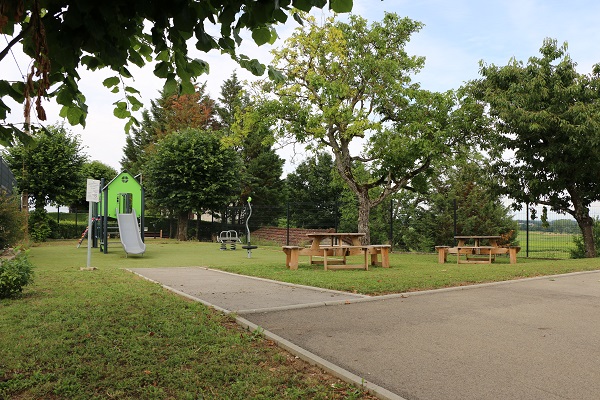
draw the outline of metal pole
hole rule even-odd
[[[393,199],[390,199],[390,234],[389,239],[390,245],[394,246],[393,245]]]
[[[290,205],[288,200],[287,205],[286,216],[287,224],[286,243],[286,245],[290,245]]]
[[[91,239],[93,232],[92,228],[92,224],[93,216],[92,218],[93,204],[95,204],[91,201],[89,201],[88,222],[88,229],[87,236],[88,234],[87,255],[87,268],[91,268],[91,257],[92,239]]]
[[[528,259],[529,255],[529,207],[527,203],[526,205],[526,256]]]
[[[108,230],[107,232],[108,226],[108,188],[104,186],[104,177],[101,181],[101,186],[103,189],[103,220],[102,218],[103,234],[102,233],[104,245],[103,248],[103,253],[106,254],[108,253]]]
[[[454,236],[457,236],[457,201],[455,197],[453,201],[454,215]],[[456,238],[454,241],[454,245],[456,246]]]

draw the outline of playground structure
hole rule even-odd
[[[143,231],[144,221],[144,189],[138,180],[126,171],[122,171],[106,185],[103,177],[101,181],[101,192],[100,201],[94,209],[94,226],[93,247],[101,250],[104,254],[108,254],[109,240],[111,234],[119,234],[121,244],[127,254],[144,254],[145,248]],[[116,225],[109,223],[116,220]],[[137,216],[139,214],[139,222]]]
[[[249,220],[252,214],[252,210],[251,203],[252,198],[248,196],[247,203],[248,201],[249,212],[248,216],[246,220],[247,242],[247,244],[241,247],[247,250],[247,258],[251,258],[252,253],[252,249],[255,249],[259,246],[251,245],[250,234],[249,224]]]
[[[130,254],[144,254],[146,247],[142,239],[143,235],[141,235],[135,211],[133,209],[131,213],[117,213],[119,234],[123,248],[126,253],[126,257]]]
[[[231,250],[236,250],[236,244],[241,242],[238,236],[237,231],[233,230],[229,230],[225,231],[221,231],[217,238],[217,242],[221,243],[220,250],[227,250],[227,245],[229,244]]]

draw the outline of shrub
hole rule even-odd
[[[51,235],[53,230],[51,224],[57,225],[55,221],[50,220],[45,209],[35,209],[29,216],[29,233],[32,240],[36,242],[43,242],[47,240]]]
[[[24,219],[23,215],[19,210],[19,202],[18,198],[0,190],[0,252],[5,248],[13,246],[23,239],[24,233]]]
[[[25,286],[33,282],[33,266],[29,261],[26,253],[21,253],[15,257],[15,258],[1,261],[0,266],[0,299],[13,297],[21,293]]]
[[[585,258],[585,248],[583,238],[581,234],[579,235],[573,235],[573,241],[576,249],[570,249],[571,258]],[[597,219],[594,221],[593,230],[594,243],[597,253],[600,248],[600,220]]]

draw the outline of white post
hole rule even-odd
[[[92,242],[91,236],[93,231],[92,226],[92,220],[93,204],[98,203],[99,199],[100,185],[100,180],[87,179],[86,199],[89,203],[88,220],[88,241],[87,264],[87,269],[91,269],[91,250]]]
[[[87,233],[88,237],[87,252],[87,268],[91,268],[91,258],[92,238],[91,240],[92,232],[92,223],[93,217],[92,219],[93,205],[94,203],[91,201],[89,201],[88,222],[88,228]]]

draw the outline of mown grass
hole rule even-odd
[[[151,245],[145,258],[124,258],[122,251],[115,249],[108,255],[93,254],[93,263],[99,268],[94,271],[80,271],[87,261],[85,248],[76,249],[76,240],[42,245],[31,249],[29,258],[36,266],[35,284],[27,288],[22,298],[0,301],[0,399],[305,399],[352,399],[371,398],[358,389],[338,381],[282,351],[259,335],[239,328],[232,319],[200,304],[179,297],[122,269],[127,266],[189,265],[198,255],[198,248],[178,243]],[[194,254],[184,254],[183,248]]]

